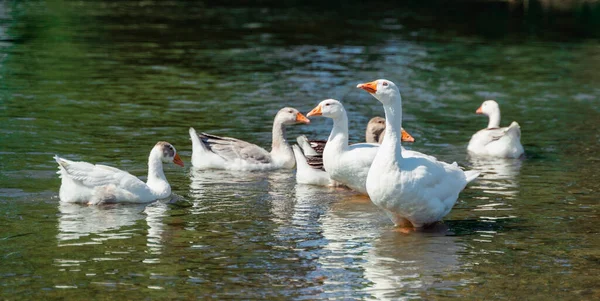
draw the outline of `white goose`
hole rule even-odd
[[[470,153],[479,156],[484,156],[506,158],[519,158],[524,154],[524,150],[520,140],[521,133],[519,124],[513,121],[509,127],[500,128],[500,110],[498,104],[493,100],[485,100],[482,104],[476,111],[477,114],[484,114],[488,116],[489,120],[487,128],[480,130],[472,136],[467,148]]]
[[[396,226],[418,228],[439,221],[450,212],[458,197],[459,192],[471,181],[480,174],[475,171],[464,171],[459,168],[456,163],[450,164],[439,161],[435,158],[415,151],[406,151],[401,148],[400,133],[402,122],[402,102],[400,92],[394,83],[387,80],[381,79],[375,81],[358,85],[357,87],[367,91],[382,103],[385,111],[386,125],[385,137],[369,170],[366,182],[366,188],[372,202],[384,210]]]
[[[297,183],[321,186],[341,186],[342,184],[335,181],[331,179],[329,175],[324,169],[320,168],[315,168],[307,159],[298,145],[294,145],[292,146],[296,162],[296,179]],[[297,138],[305,137],[301,136]]]
[[[189,132],[192,142],[192,164],[195,168],[202,169],[252,170],[268,170],[284,168],[291,169],[295,167],[295,161],[292,149],[288,144],[285,137],[285,126],[288,125],[302,123],[307,124],[311,122],[297,110],[293,108],[286,107],[280,110],[274,118],[272,133],[272,150],[269,152],[262,148],[254,144],[238,139],[213,135],[202,133],[199,136],[194,129],[190,127]]]
[[[165,198],[171,195],[171,188],[164,175],[163,164],[171,162],[184,167],[183,162],[172,145],[161,141],[156,144],[151,151],[148,160],[148,175],[146,183],[125,171],[105,165],[96,164],[96,165],[85,162],[76,162],[61,158],[57,154],[54,158],[59,165],[58,173],[62,179],[59,195],[61,202],[94,204],[109,203],[145,203]]]
[[[327,141],[319,140],[308,140],[306,136],[299,136],[297,139],[298,146],[293,147],[294,154],[296,158],[297,169],[296,174],[296,179],[298,183],[322,186],[341,186],[342,184],[331,179],[329,175],[325,170],[323,166],[323,151],[326,145]],[[366,131],[366,139],[367,143],[377,143],[383,139],[380,135],[385,131],[385,119],[380,117],[374,117],[368,123]],[[414,142],[414,138],[402,128],[402,141],[409,142]]]
[[[323,151],[323,167],[334,181],[338,182],[362,194],[367,194],[365,183],[367,174],[371,164],[377,152],[379,144],[369,143],[359,143],[351,145],[348,144],[348,121],[347,114],[344,107],[339,101],[332,99],[325,99],[320,104],[307,114],[307,116],[323,116],[333,119],[333,127]]]
[[[384,135],[385,131],[385,119],[381,117],[377,116],[370,119],[367,125],[365,133],[365,143],[371,143],[380,144],[383,140]],[[297,137],[298,144],[306,156],[321,156],[325,147],[327,140],[309,140],[304,136]],[[402,127],[402,142],[414,142],[414,138],[406,131]]]

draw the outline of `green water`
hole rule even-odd
[[[600,36],[598,6],[581,6],[568,11],[545,10],[536,0],[525,13],[495,2],[450,6],[444,1],[413,5],[378,2],[369,4],[338,2],[224,4],[178,1],[4,1],[0,7],[0,299],[214,299],[307,300],[318,299],[363,300],[433,299],[502,300],[600,300],[600,237],[598,232],[600,139]],[[367,120],[384,112],[376,99],[354,87],[359,82],[388,78],[400,86],[404,102],[404,127],[418,140],[409,147],[483,172],[481,179],[462,192],[456,206],[443,223],[430,230],[407,235],[395,232],[386,216],[365,199],[345,190],[296,185],[293,171],[250,173],[191,170],[188,128],[245,139],[268,147],[273,114],[282,106],[293,106],[306,113],[324,98],[341,99],[349,113],[352,140],[362,141]],[[187,167],[167,166],[176,204],[85,206],[59,203],[57,168],[53,155],[111,165],[145,178],[147,153],[159,139],[174,143]],[[514,120],[520,122],[527,159],[492,162],[475,161],[465,155],[469,137],[488,122],[474,112],[483,100],[492,98],[499,101],[505,126]],[[326,138],[332,122],[316,117],[310,125],[290,128],[287,135]]]

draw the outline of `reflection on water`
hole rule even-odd
[[[145,219],[147,226],[147,239],[148,253],[157,255],[161,253],[163,225],[162,220],[168,207],[164,202],[155,202],[148,205],[144,204],[134,205],[129,204],[125,205],[116,204],[97,206],[90,206],[60,202],[58,206],[60,213],[57,238],[59,246],[80,246],[92,244],[102,244],[105,240],[118,239],[129,239],[139,234],[139,221]]]
[[[144,212],[146,216],[147,232],[147,245],[149,249],[148,254],[159,255],[162,253],[162,248],[164,243],[163,240],[164,225],[163,220],[166,215],[168,208],[167,204],[163,202],[157,201],[145,207]],[[153,262],[157,262],[161,259],[156,258]],[[145,260],[146,263],[149,260]]]
[[[431,299],[456,296],[466,299],[593,299],[598,296],[597,223],[598,201],[597,159],[600,105],[598,40],[597,6],[581,5],[572,15],[541,10],[548,1],[528,1],[526,13],[509,10],[505,1],[406,1],[377,6],[356,1],[344,6],[334,2],[232,2],[220,4],[184,1],[97,1],[5,1],[0,4],[0,214],[3,233],[0,239],[1,298],[52,299],[264,299],[284,300],[329,299]],[[323,98],[339,98],[348,108],[350,136],[358,141],[370,116],[384,114],[380,103],[355,88],[356,83],[379,78],[393,79],[401,88],[406,124],[417,139],[414,149],[482,172],[482,176],[462,192],[456,206],[436,231],[404,234],[394,232],[385,214],[367,200],[347,190],[296,185],[292,171],[257,173],[220,171],[184,172],[174,167],[165,166],[174,193],[192,208],[159,202],[146,205],[84,206],[58,203],[55,197],[60,186],[52,156],[55,152],[91,162],[105,163],[139,174],[145,173],[148,148],[158,139],[173,142],[184,159],[191,154],[187,131],[190,125],[219,135],[231,135],[266,146],[270,143],[273,114],[283,106],[293,106],[305,113]],[[522,141],[530,157],[522,161],[465,161],[465,146],[471,134],[482,126],[472,110],[489,97],[503,100],[502,113],[523,125]],[[301,134],[325,139],[331,129],[331,120],[317,118],[309,126],[289,127],[288,138]]]
[[[519,172],[524,161],[520,159],[486,158],[481,158],[470,156],[469,159],[471,166],[470,168],[481,172],[480,176],[470,187],[481,190],[487,194],[498,195],[511,199],[514,199],[519,190],[519,185],[518,180]]]
[[[374,284],[364,289],[378,300],[398,300],[418,296],[423,292],[433,288],[443,288],[448,289],[462,284],[456,281],[446,281],[441,276],[457,272],[460,268],[459,253],[466,249],[463,245],[457,242],[457,237],[448,235],[448,227],[442,223],[424,232],[419,232],[406,235],[392,231],[386,231],[373,241],[373,247],[367,252],[364,263],[365,277]]]
[[[478,190],[482,192],[473,198],[477,201],[477,208],[473,209],[475,211],[481,211],[480,219],[490,222],[494,222],[499,219],[514,218],[514,213],[498,213],[501,211],[513,211],[516,204],[512,204],[517,198],[520,191],[519,178],[519,172],[524,161],[520,159],[486,158],[481,158],[473,156],[469,156],[470,168],[479,171],[481,174],[475,181],[469,184],[469,189]],[[488,214],[493,210],[495,214]]]
[[[400,300],[405,298],[416,297],[428,289],[440,287],[448,288],[461,284],[458,282],[441,280],[439,276],[457,271],[461,265],[458,253],[465,249],[449,231],[448,226],[441,224],[422,232],[413,233],[408,235],[394,231],[384,214],[367,199],[343,190],[298,184],[296,190],[294,212],[289,226],[281,229],[282,237],[299,236],[305,238],[297,246],[307,257],[316,259],[315,270],[310,276],[320,279],[322,283],[320,298],[374,298],[378,300]]]
[[[60,212],[58,223],[59,232],[57,236],[60,245],[69,244],[101,244],[103,240],[114,239],[125,239],[130,238],[135,234],[125,227],[135,226],[137,221],[145,218],[144,212],[146,205],[134,205],[126,206],[120,205],[90,206],[60,202],[58,207]],[[81,240],[89,240],[84,242]]]

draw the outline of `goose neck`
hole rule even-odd
[[[495,109],[487,116],[489,116],[489,120],[487,128],[490,129],[495,128],[499,128],[500,122],[500,111],[499,109]]]
[[[285,148],[289,148],[289,146],[286,140],[286,130],[284,124],[280,122],[276,119],[273,124],[272,133],[272,152],[274,151],[278,151]]]
[[[330,145],[340,149],[344,148],[348,146],[348,120],[346,112],[342,112],[344,113],[338,115],[332,118],[333,122],[333,127],[330,135],[327,142],[326,147]]]
[[[167,181],[164,173],[162,159],[162,154],[160,149],[154,148],[151,152],[148,159],[148,175],[146,184],[150,187],[152,191],[158,195],[168,194],[163,197],[169,196],[167,195],[170,194],[170,186]]]
[[[402,117],[402,105],[401,98],[398,94],[396,101],[395,99],[391,104],[384,105],[384,109],[386,118],[386,129],[384,133],[384,138],[380,148],[386,149],[392,152],[397,156],[401,156],[401,139]]]

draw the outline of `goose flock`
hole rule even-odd
[[[399,89],[392,81],[381,79],[357,85],[357,87],[369,93],[382,104],[386,117],[373,117],[367,125],[364,143],[349,144],[348,119],[347,112],[342,103],[334,99],[323,100],[305,116],[296,109],[288,107],[282,108],[276,115],[273,122],[271,151],[239,139],[203,133],[198,134],[194,128],[188,129],[192,144],[192,166],[198,170],[219,169],[252,171],[296,168],[296,181],[301,184],[328,186],[344,186],[368,197],[377,206],[382,209],[396,226],[402,228],[417,229],[436,223],[449,213],[464,187],[480,175],[476,170],[463,171],[455,162],[451,164],[437,160],[435,157],[401,147],[403,142],[414,142],[414,138],[402,128],[402,99]],[[55,155],[61,181],[59,197],[62,202],[91,204],[116,203],[146,203],[170,197],[171,189],[163,170],[163,163],[172,163],[183,167],[184,164],[171,143],[160,141],[151,149],[148,161],[148,175],[145,183],[128,172],[104,165],[70,161]],[[520,141],[520,127],[516,121],[508,127],[500,128],[500,108],[494,100],[487,100],[476,110],[476,114],[486,114],[489,119],[488,126],[474,134],[469,142],[467,149],[470,155],[482,158],[520,158],[525,154]],[[305,136],[297,137],[297,145],[291,146],[286,139],[286,127],[295,124],[309,124],[312,116],[319,116],[333,119],[333,126],[327,141],[310,140]]]

